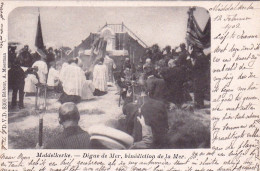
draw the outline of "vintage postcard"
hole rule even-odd
[[[0,166],[1,170],[53,170],[72,171],[76,170],[115,171],[170,171],[215,170],[219,171],[244,170],[259,171],[259,162],[260,90],[259,70],[260,46],[260,1],[205,1],[201,2],[187,1],[107,1],[2,1],[0,11],[1,30],[0,34],[1,78],[1,143]]]

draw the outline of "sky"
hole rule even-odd
[[[92,33],[98,32],[98,29],[106,24],[120,24],[122,22],[142,40],[149,46],[150,46],[156,43],[162,48],[168,45],[174,47],[185,41],[188,15],[187,12],[189,7],[40,7],[38,11],[37,7],[21,7],[14,9],[9,15],[8,26],[9,34],[8,32],[9,41],[19,42],[23,45],[28,44],[31,50],[35,50],[34,44],[35,40],[38,17],[40,11],[44,44],[48,47],[56,47],[67,46],[72,48],[80,44],[82,40],[86,39],[92,31]],[[208,21],[209,15],[204,8],[196,8],[194,15],[199,25],[203,29]]]

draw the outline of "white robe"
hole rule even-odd
[[[93,72],[93,83],[95,88],[101,91],[107,91],[107,85],[108,77],[108,73],[106,65],[102,65],[96,64],[98,65],[95,65]]]
[[[73,63],[66,67],[66,69],[63,74],[64,74],[63,83],[63,88],[64,92],[68,95],[71,95],[82,96],[82,89],[85,82],[86,81],[84,72],[83,71],[80,67],[77,66],[77,64]]]
[[[32,68],[36,66],[38,67],[38,69],[37,73],[39,77],[39,82],[45,84],[46,82],[46,77],[48,72],[48,68],[46,62],[42,61],[36,61],[32,66]]]
[[[26,78],[25,79],[25,83],[24,92],[27,93],[35,93],[36,91],[36,85],[38,82],[38,81],[35,75],[33,74],[28,74]]]
[[[49,70],[47,82],[48,87],[49,86],[57,86],[57,83],[59,83],[54,81],[58,80],[59,74],[57,70],[55,70],[52,66]]]

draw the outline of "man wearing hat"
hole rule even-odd
[[[33,59],[31,54],[29,50],[29,46],[27,45],[25,45],[23,49],[22,49],[20,54],[18,55],[19,61],[20,59],[21,66],[26,67],[31,67],[32,65]]]
[[[66,103],[64,103],[59,109],[59,122],[63,127],[64,129],[62,133],[55,139],[50,142],[48,142],[45,148],[48,149],[89,149],[90,147],[90,135],[85,131],[80,128],[78,124],[80,117],[80,115],[77,107],[74,103],[70,102]]]

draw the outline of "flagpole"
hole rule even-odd
[[[189,22],[190,23],[192,18],[190,17],[193,15],[193,11],[197,8],[193,7],[190,7],[188,11],[188,15],[190,15],[188,17],[187,30],[189,26]],[[190,42],[189,44],[187,40],[186,39],[187,45],[187,49],[190,54],[189,49],[190,51]]]
[[[38,139],[38,143],[40,147],[43,145],[43,114],[46,112],[46,85],[39,85],[38,87],[37,85],[37,90],[35,106],[36,110],[35,108],[36,111],[39,115],[39,130]],[[42,34],[40,18],[40,8],[38,8],[38,18],[37,29],[36,34],[35,45],[37,48],[38,49],[42,49],[44,46]],[[40,97],[42,92],[42,87],[44,87],[44,96],[43,94],[44,101],[42,102]],[[39,103],[37,102],[44,103],[45,103],[44,106],[45,108],[43,112],[41,108],[41,105],[42,104],[37,104]]]

